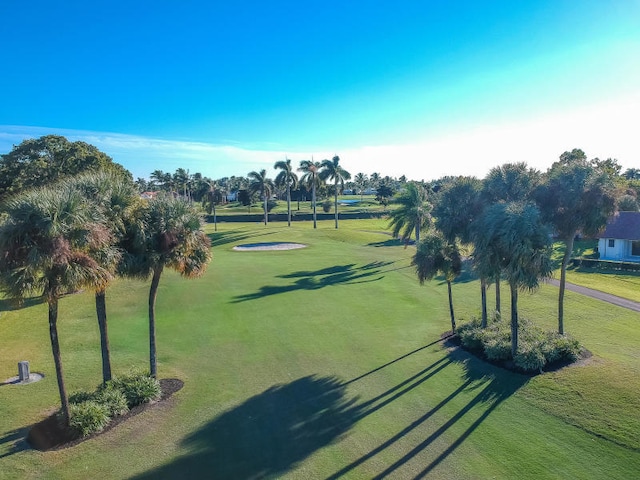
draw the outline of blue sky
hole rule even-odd
[[[137,175],[145,177],[156,168],[172,172],[181,167],[213,177],[242,175],[288,156],[294,161],[340,155],[343,166],[352,173],[379,173],[418,179],[463,174],[482,176],[493,166],[510,161],[524,161],[543,171],[565,150],[580,147],[591,157],[615,157],[625,168],[640,165],[640,144],[637,140],[640,109],[640,0],[491,2],[405,1],[401,2],[289,1],[220,1],[54,2],[36,1],[0,3],[2,57],[0,65],[0,154],[26,138],[54,132],[93,143]]]

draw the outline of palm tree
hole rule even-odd
[[[367,187],[369,183],[369,179],[367,175],[361,172],[357,174],[356,174],[354,178],[354,182],[361,196],[361,201],[363,201],[363,198],[364,192]]]
[[[259,172],[253,171],[248,174],[248,179],[250,180],[249,189],[255,193],[259,192],[263,200],[264,214],[264,224],[267,225],[268,221],[268,200],[272,193],[275,187],[273,181],[266,176],[266,170],[263,169]]]
[[[68,188],[76,189],[99,210],[104,219],[111,238],[109,243],[100,244],[98,249],[90,251],[91,256],[104,268],[114,275],[121,260],[121,250],[116,246],[124,236],[127,219],[135,205],[139,200],[135,186],[130,180],[122,176],[110,172],[100,171],[100,172],[85,174],[68,181]],[[97,319],[99,328],[101,345],[103,378],[104,384],[112,379],[107,321],[106,302],[106,290],[108,283],[95,285],[95,299]]]
[[[330,160],[325,159],[321,162],[322,168],[319,174],[321,180],[325,181],[330,180],[334,180],[334,198],[335,220],[335,228],[338,229],[338,184],[340,184],[342,189],[345,181],[349,180],[351,178],[351,174],[339,165],[340,157],[336,155]]]
[[[539,209],[531,203],[513,202],[511,203],[497,203],[488,208],[484,215],[482,225],[484,232],[479,238],[477,247],[479,251],[492,250],[499,260],[502,271],[506,279],[509,283],[511,295],[511,323],[512,357],[516,354],[518,346],[518,290],[534,290],[538,287],[540,279],[549,277],[552,273],[551,248],[548,231],[542,220]]]
[[[314,230],[317,227],[316,202],[316,189],[320,181],[318,174],[322,165],[320,162],[315,162],[312,160],[302,160],[297,171],[304,172],[300,180],[303,183],[307,186],[312,188],[312,197],[313,219]]]
[[[48,306],[49,332],[61,404],[61,411],[65,424],[69,425],[69,405],[64,378],[57,328],[58,314],[58,301],[65,293],[87,287],[105,286],[111,277],[110,272],[98,264],[88,252],[99,250],[109,244],[110,236],[98,211],[76,190],[62,186],[56,189],[44,188],[29,191],[8,200],[3,206],[7,216],[0,229],[0,284],[7,297],[21,301],[33,294],[45,296]]]
[[[155,378],[157,374],[155,308],[158,286],[164,267],[172,268],[186,278],[200,277],[204,272],[211,258],[210,240],[202,230],[200,219],[195,210],[187,202],[167,196],[159,196],[138,210],[135,222],[130,223],[129,234],[125,240],[126,248],[123,265],[123,271],[126,275],[146,279],[151,275],[152,279],[149,294],[149,333],[150,355],[150,374]]]
[[[274,168],[281,170],[275,178],[275,184],[279,186],[286,186],[287,196],[288,224],[289,228],[291,225],[291,188],[296,188],[298,183],[298,178],[293,169],[291,164],[291,160],[287,159],[284,161],[279,161],[275,163]]]
[[[452,328],[452,332],[455,333],[456,325],[453,305],[451,283],[461,272],[462,268],[462,261],[458,250],[454,243],[448,242],[443,236],[436,233],[429,233],[425,237],[418,245],[411,264],[416,267],[416,271],[421,286],[427,280],[431,280],[439,273],[443,274],[447,283],[450,315]]]
[[[566,152],[560,157],[560,161],[553,164],[546,174],[544,182],[535,194],[546,221],[552,225],[561,239],[565,241],[565,250],[561,266],[561,271],[558,301],[558,332],[564,335],[564,297],[566,282],[566,270],[572,254],[575,237],[580,232],[586,235],[596,235],[606,224],[607,220],[615,211],[614,185],[608,174],[598,167],[595,161],[587,161],[583,151],[575,149],[571,152]]]
[[[389,225],[392,229],[393,238],[397,238],[402,229],[402,240],[408,242],[412,232],[415,231],[416,243],[420,242],[420,230],[428,225],[430,221],[430,216],[429,212],[431,207],[427,200],[427,191],[423,186],[414,182],[407,183],[404,191],[397,197],[396,202],[401,206],[390,212],[390,216],[391,220]]]

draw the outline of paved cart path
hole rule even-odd
[[[635,311],[640,312],[640,302],[637,302],[610,294],[599,291],[567,282],[566,283],[566,290],[574,292],[593,298]],[[555,286],[559,286],[559,281],[555,279],[551,279],[547,283]]]

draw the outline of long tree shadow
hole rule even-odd
[[[353,284],[377,281],[385,277],[381,269],[392,262],[376,262],[355,268],[355,264],[339,265],[315,271],[301,271],[279,276],[278,278],[298,278],[292,284],[284,285],[271,285],[263,286],[256,292],[235,296],[231,303],[240,303],[245,301],[254,300],[268,296],[301,290],[315,290],[338,284]]]
[[[345,388],[336,377],[307,376],[287,384],[272,387],[219,416],[183,440],[183,446],[195,452],[157,469],[141,475],[138,479],[179,478],[254,479],[272,477],[287,471],[315,451],[337,440],[350,429],[356,420],[353,407],[357,399],[348,399],[345,394]]]
[[[32,297],[25,299],[21,302],[16,302],[15,300],[7,299],[0,299],[0,311],[9,311],[18,310],[40,304],[45,303],[46,299],[42,296],[37,297]]]
[[[347,385],[381,370],[438,342],[434,342],[408,353],[351,380],[342,383],[337,377],[306,376],[287,384],[274,386],[222,414],[183,440],[181,445],[193,452],[170,463],[136,477],[140,479],[171,478],[259,479],[278,476],[292,469],[300,462],[316,451],[339,440],[359,421],[427,381],[452,362],[444,356],[397,385],[366,401],[360,403],[357,397],[348,398],[346,394]]]
[[[340,478],[393,445],[409,433],[419,428],[425,428],[425,422],[456,397],[466,390],[480,390],[473,398],[435,430],[429,433],[425,439],[373,478],[380,479],[392,476],[396,470],[429,447],[459,421],[469,425],[460,436],[456,438],[430,463],[413,478],[422,478],[426,476],[446,458],[454,452],[469,436],[500,404],[528,382],[529,377],[509,372],[500,372],[494,367],[458,349],[450,352],[446,358],[451,362],[463,363],[464,371],[463,382],[448,395],[421,416],[375,448],[329,476],[328,480]],[[471,411],[480,409],[487,406],[475,420],[465,418]]]

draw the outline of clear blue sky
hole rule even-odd
[[[37,1],[0,3],[0,46],[0,154],[25,138],[53,132],[93,143],[140,177],[157,168],[170,172],[181,166],[215,178],[267,167],[287,155],[294,161],[339,154],[346,169],[426,179],[448,174],[484,174],[491,167],[506,161],[525,161],[543,170],[563,151],[579,146],[591,157],[616,157],[626,168],[640,165],[637,126],[640,122],[640,1],[636,0],[484,2],[414,1],[183,1],[73,1]]]

